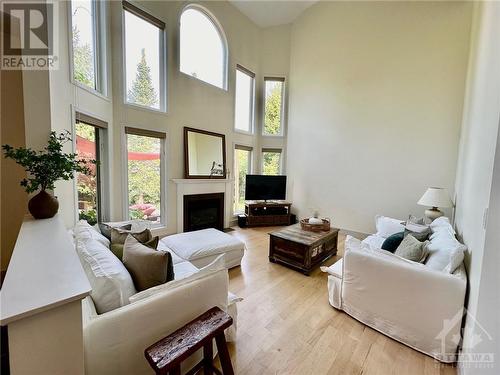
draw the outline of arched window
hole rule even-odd
[[[180,18],[180,71],[191,76],[223,89],[226,89],[227,73],[227,44],[225,36],[217,20],[205,9],[197,5],[189,5],[184,9]]]

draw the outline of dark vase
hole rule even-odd
[[[53,217],[58,211],[59,205],[57,198],[43,190],[41,190],[38,194],[31,198],[28,203],[28,207],[29,211],[35,219],[44,219]]]

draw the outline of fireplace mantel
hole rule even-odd
[[[235,180],[233,179],[172,179],[173,182],[177,184],[196,184],[215,183],[231,183]]]
[[[224,227],[228,227],[232,213],[232,209],[233,203],[232,203],[234,179],[172,179],[171,181],[176,184],[177,192],[177,233],[183,232],[184,215],[183,211],[184,203],[184,195],[219,193],[224,193]]]

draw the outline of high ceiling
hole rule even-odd
[[[256,24],[261,27],[267,27],[291,23],[306,9],[315,3],[317,0],[297,1],[284,0],[276,1],[254,0],[241,1],[243,0],[228,0]]]

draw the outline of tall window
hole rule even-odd
[[[101,171],[103,159],[100,151],[102,138],[107,127],[107,123],[78,112],[75,117],[76,152],[80,158],[88,161],[87,166],[90,170],[90,174],[77,173],[77,185],[78,207],[79,219],[86,220],[92,225],[103,218],[102,208],[102,198],[101,189],[102,183],[100,170]],[[90,160],[96,160],[97,164],[91,163]]]
[[[218,22],[211,16],[207,10],[197,5],[189,5],[183,12],[180,18],[180,71],[205,82],[226,90],[227,62],[227,46],[225,37]]]
[[[163,133],[127,127],[125,127],[127,151],[127,171],[128,199],[127,203],[129,219],[142,219],[151,221],[155,224],[159,224],[165,222],[162,218],[164,215],[162,208],[165,196],[164,176],[165,170],[165,141],[166,135]]]
[[[235,104],[235,129],[246,132],[253,132],[254,110],[254,88],[255,74],[247,69],[237,64],[236,71]]]
[[[265,93],[264,120],[263,135],[283,135],[283,110],[284,78],[274,78],[264,77],[265,87],[264,86]]]
[[[234,205],[234,212],[237,213],[244,212],[245,192],[246,179],[246,175],[251,173],[251,163],[252,149],[251,147],[243,146],[236,145],[234,152],[234,162],[235,182]]]
[[[282,161],[281,159],[282,149],[268,149],[264,148],[262,151],[262,174],[267,175],[281,175],[281,165]]]
[[[165,110],[166,105],[165,96],[166,89],[165,78],[165,23],[131,4],[123,1],[124,15],[124,41],[125,67],[125,99],[127,103],[160,110]]]
[[[73,75],[74,80],[80,84],[95,90],[100,91],[98,61],[98,41],[100,36],[98,34],[98,7],[95,1],[91,0],[71,0],[71,22]]]

